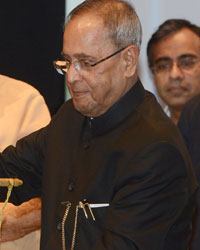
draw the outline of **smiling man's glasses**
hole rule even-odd
[[[100,60],[95,63],[89,63],[88,61],[84,60],[79,60],[75,61],[67,60],[63,58],[53,61],[54,66],[58,73],[62,74],[63,75],[67,73],[71,65],[73,64],[74,67],[78,72],[83,71],[90,71],[91,69],[92,68],[98,64],[99,64],[114,56],[122,51],[128,47],[124,47],[110,55]]]

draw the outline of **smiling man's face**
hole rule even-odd
[[[154,65],[159,64],[163,67],[170,62],[172,66],[169,71],[153,72],[154,82],[157,89],[158,93],[163,101],[168,105],[170,110],[176,109],[178,110],[182,108],[185,103],[194,96],[200,93],[200,62],[199,64],[200,56],[200,37],[193,32],[187,28],[183,28],[183,29],[163,38],[152,46],[152,60]],[[191,60],[195,60],[196,62],[192,68],[184,70],[184,67],[179,66],[182,61],[187,63],[191,61]]]

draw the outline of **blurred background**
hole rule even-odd
[[[65,0],[27,0],[10,1],[4,0],[1,1],[0,14],[1,33],[0,38],[0,74],[6,75],[26,82],[37,88],[44,97],[52,115],[53,115],[64,101],[64,78],[55,71],[53,67],[52,61],[58,57],[62,48],[63,23],[65,18]]]
[[[200,16],[199,12],[200,8],[200,0],[189,0],[191,1],[185,0],[128,0],[133,4],[140,19],[142,25],[143,31],[143,38],[140,56],[139,65],[139,74],[143,84],[145,88],[157,95],[156,91],[154,87],[151,74],[148,69],[146,53],[146,49],[148,41],[153,33],[154,33],[159,25],[167,19],[172,18],[182,18],[187,19],[192,22],[200,26]],[[79,3],[83,2],[83,0],[67,0],[66,5],[66,14]]]
[[[58,57],[62,49],[63,24],[66,15],[77,5],[84,0],[29,0],[7,1],[5,0],[1,2],[0,15],[1,23],[0,50],[0,73],[26,82],[37,88],[44,97],[52,115],[56,112],[61,105],[69,96],[65,87],[64,81],[64,77],[56,72],[53,67],[52,61]],[[194,0],[129,0],[133,3],[141,21],[143,29],[143,39],[139,65],[139,74],[145,88],[149,90],[157,95],[152,82],[151,75],[148,69],[147,63],[146,50],[147,43],[153,33],[162,22],[169,18],[185,18],[200,26],[200,17],[199,13],[200,7],[200,0]]]

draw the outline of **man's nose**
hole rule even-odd
[[[184,74],[183,70],[182,70],[176,62],[173,62],[172,66],[169,73],[171,78],[176,79],[178,79],[181,78],[179,79],[183,78]]]
[[[74,83],[75,81],[80,80],[81,76],[80,74],[80,70],[78,69],[74,63],[71,63],[68,69],[66,76],[66,81],[70,83]]]

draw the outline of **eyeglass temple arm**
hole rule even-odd
[[[95,66],[100,63],[114,56],[122,51],[128,47],[124,47],[114,53],[110,55],[105,58],[104,58],[101,60],[93,64],[91,64],[92,67]]]

